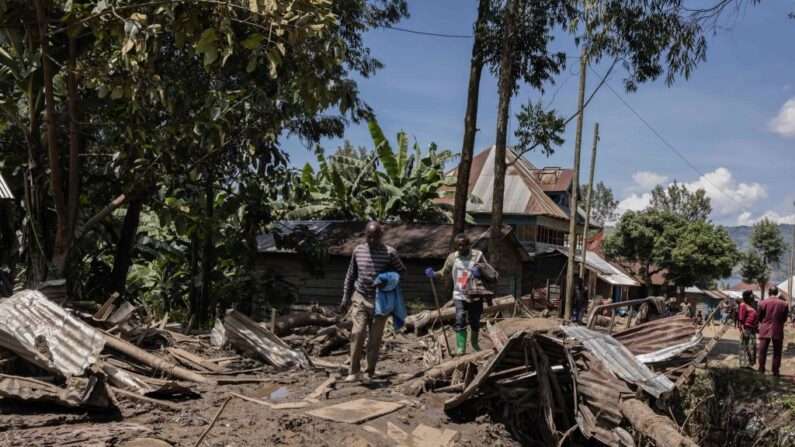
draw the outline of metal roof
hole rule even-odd
[[[616,333],[612,336],[636,355],[647,354],[665,348],[689,342],[696,333],[696,329],[691,319],[682,314],[671,317],[654,320],[642,323],[623,331]]]
[[[597,253],[589,251],[586,251],[586,266],[589,266],[596,270],[597,276],[612,285],[622,285],[640,287],[639,283],[604,259]]]
[[[73,316],[68,311],[49,300],[38,290],[24,290],[0,301],[0,345],[14,352],[24,359],[40,367],[67,377],[82,374],[86,368],[95,363],[105,344],[105,338],[100,332]]]
[[[14,197],[8,185],[2,175],[2,173],[0,173],[0,199],[13,199]]]
[[[511,148],[506,149],[506,161],[512,164],[506,168],[504,200],[503,209],[504,214],[527,215],[543,215],[568,220],[570,215],[548,196],[534,173],[535,167],[525,158],[519,155]],[[471,194],[479,198],[481,203],[467,202],[467,211],[471,213],[490,213],[493,201],[495,145],[474,156],[471,166],[469,188]],[[439,199],[438,203],[452,204],[452,199]],[[457,168],[446,173],[447,177],[457,175]]]
[[[575,339],[582,343],[585,348],[596,356],[611,371],[626,381],[635,384],[650,394],[657,398],[672,391],[675,384],[662,374],[655,373],[633,355],[627,348],[614,338],[608,335],[593,331],[584,326],[574,325],[562,325],[561,328],[566,335]]]
[[[382,242],[396,249],[402,258],[411,259],[446,259],[450,252],[450,241],[452,237],[452,224],[397,223],[382,223]],[[311,231],[321,236],[322,241],[327,245],[328,253],[332,255],[350,256],[357,245],[365,243],[364,230],[367,222],[319,221],[292,221],[290,222],[279,222],[274,225],[281,231],[289,231],[302,224],[308,225]],[[488,243],[489,225],[469,225],[464,229],[474,249],[486,250]],[[516,237],[510,226],[504,225],[503,230],[503,239],[505,243],[514,246],[518,255],[524,260],[529,260],[528,254]],[[260,252],[271,253],[288,252],[277,248],[272,232],[257,237],[258,248]]]

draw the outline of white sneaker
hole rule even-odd
[[[361,381],[363,384],[367,384],[371,383],[375,376],[375,374],[373,373],[364,373],[366,374],[362,377]]]
[[[344,382],[354,382],[362,380],[362,373],[360,372],[361,373],[349,374],[344,380]]]

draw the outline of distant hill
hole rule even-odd
[[[740,251],[746,251],[749,247],[749,238],[753,228],[752,226],[728,226],[727,229],[731,237],[737,245]],[[781,260],[781,264],[774,272],[770,282],[777,283],[785,280],[787,276],[787,272],[789,256],[789,250]],[[792,243],[792,224],[780,224],[779,228],[789,248]],[[731,283],[735,282],[740,280],[739,274],[735,271]]]

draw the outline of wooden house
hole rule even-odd
[[[346,273],[349,266],[352,252],[356,245],[363,243],[365,222],[307,221],[303,222],[284,222],[276,225],[282,231],[290,231],[298,225],[307,225],[327,248],[329,257],[325,264],[323,277],[312,277],[296,253],[278,249],[272,234],[263,234],[258,237],[258,249],[260,253],[257,269],[274,272],[298,288],[298,304],[318,303],[322,305],[337,306],[341,301]],[[431,306],[434,302],[429,281],[423,272],[429,267],[439,270],[450,252],[449,248],[452,235],[452,225],[442,224],[384,223],[382,242],[396,249],[408,270],[408,274],[401,282],[404,298],[409,303]],[[509,294],[519,297],[523,292],[523,271],[529,260],[529,256],[509,226],[505,226],[499,245],[499,254],[495,267],[500,275],[496,291],[499,296]],[[467,227],[466,232],[472,242],[472,246],[488,255],[488,225],[473,225]],[[445,302],[451,296],[450,281],[436,281],[440,301]]]
[[[512,227],[517,237],[530,254],[543,253],[568,246],[568,240],[570,213],[570,205],[573,192],[573,170],[558,168],[537,168],[522,156],[509,147],[506,151],[506,170],[503,209],[503,223]],[[466,209],[476,222],[484,224],[490,222],[493,198],[494,178],[495,146],[478,153],[473,159],[469,182],[469,193],[480,200],[468,202]],[[585,212],[580,208],[577,215],[576,232],[580,241],[584,228]],[[443,206],[453,206],[453,198],[436,199]],[[453,177],[457,176],[457,168],[450,171],[445,175]],[[450,186],[442,190],[453,190]],[[591,227],[596,228],[595,224],[591,222]],[[581,242],[577,243],[579,249]]]

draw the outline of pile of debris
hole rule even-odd
[[[119,414],[119,398],[175,412],[185,409],[180,403],[218,389],[217,385],[236,385],[271,381],[280,374],[298,371],[310,378],[321,368],[326,379],[315,390],[296,402],[276,403],[228,390],[196,445],[208,434],[231,399],[239,399],[275,410],[303,409],[304,415],[345,424],[359,424],[417,403],[408,399],[390,402],[361,398],[319,408],[319,400],[330,395],[343,372],[352,323],[318,307],[258,323],[236,310],[229,310],[209,333],[192,335],[167,320],[142,317],[137,307],[125,302],[117,305],[114,295],[93,315],[59,306],[38,291],[25,290],[0,302],[0,398],[30,402],[43,402],[71,408],[84,407],[108,409]],[[528,304],[502,296],[483,311],[491,349],[451,358],[442,328],[454,320],[454,307],[446,305],[438,310],[421,312],[406,318],[407,331],[426,335],[391,334],[385,338],[382,355],[405,367],[402,374],[393,374],[375,389],[409,398],[427,393],[443,393],[444,411],[455,420],[468,421],[486,414],[507,426],[513,439],[524,444],[561,445],[576,438],[580,443],[592,439],[611,446],[633,445],[641,437],[659,445],[696,445],[683,435],[669,417],[658,414],[715,344],[704,343],[690,319],[677,317],[643,323],[611,335],[598,328],[563,324],[555,318],[502,318],[519,313]],[[445,446],[461,437],[458,431],[421,424],[408,431],[389,423],[385,430],[365,425],[364,430],[397,445]],[[424,370],[410,372],[417,359],[424,362]],[[339,364],[322,359],[326,355],[342,356]],[[128,431],[144,433],[146,428],[131,423]]]
[[[0,301],[0,345],[9,352],[2,360],[4,374],[0,375],[0,397],[25,401],[47,402],[67,407],[86,406],[115,409],[118,395],[172,409],[176,406],[161,398],[179,396],[196,396],[196,386],[256,381],[261,379],[240,375],[264,369],[260,362],[277,369],[297,367],[307,368],[313,365],[307,355],[289,346],[269,331],[237,311],[230,310],[210,337],[217,347],[202,338],[183,334],[167,327],[168,317],[148,325],[132,325],[131,320],[136,308],[127,302],[114,306],[117,296],[113,296],[93,315],[74,313],[56,304],[36,290],[26,290]],[[227,342],[250,358],[222,348]]]

